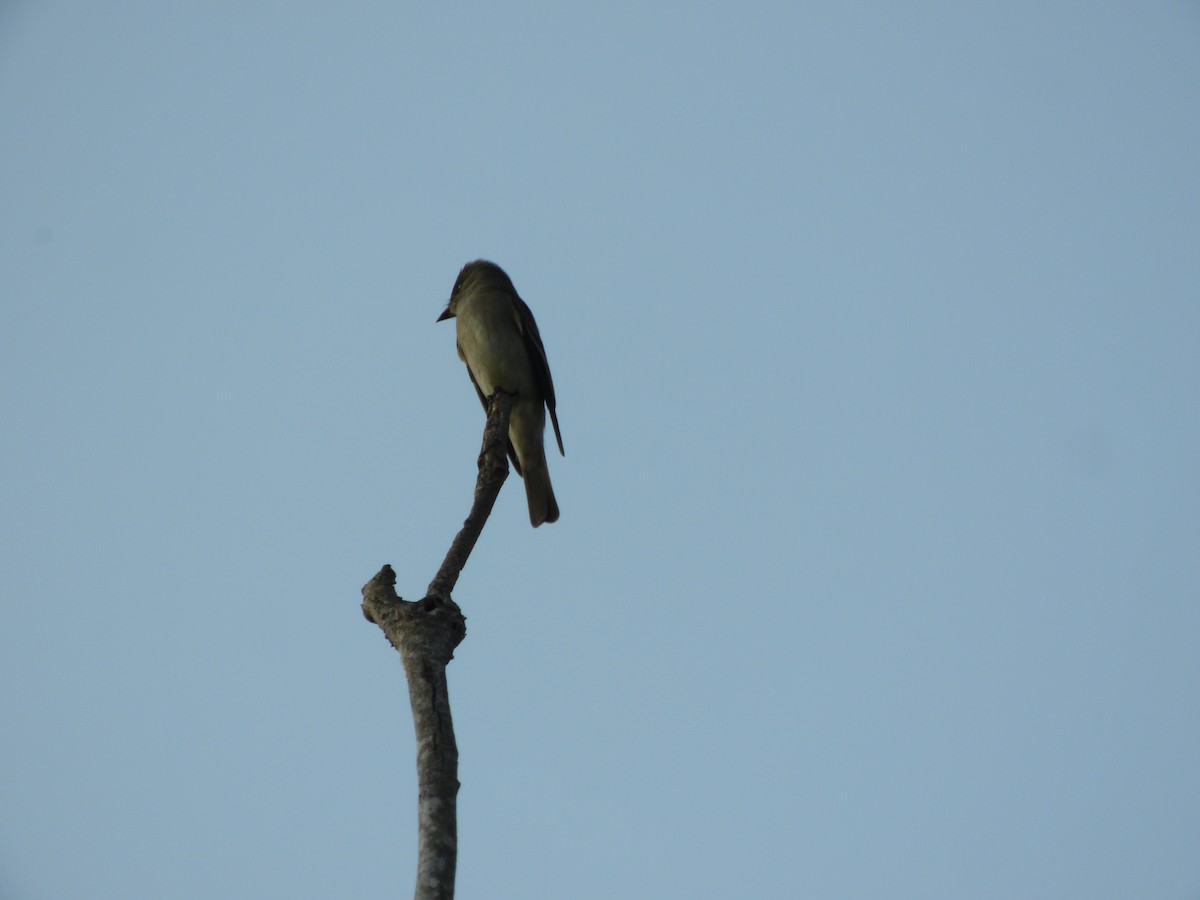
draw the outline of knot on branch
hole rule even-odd
[[[363,596],[362,609],[366,619],[378,625],[394,648],[398,650],[406,660],[412,659],[444,667],[453,657],[453,651],[466,636],[465,617],[457,604],[447,595],[430,595],[418,601],[405,601],[397,595],[394,588],[396,577],[390,565],[385,565],[362,589]]]

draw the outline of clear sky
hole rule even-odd
[[[538,318],[557,386],[566,457],[549,460],[562,520],[531,530],[519,481],[510,481],[456,591],[470,630],[449,672],[461,752],[459,895],[464,898],[997,898],[1200,898],[1200,9],[1195,2],[576,4],[6,2],[0,5],[0,524],[0,719],[0,898],[392,898],[411,894],[415,855],[415,747],[398,657],[359,613],[360,585],[391,562],[404,597],[420,598],[469,505],[483,416],[440,312],[462,263],[483,256],[504,265]]]

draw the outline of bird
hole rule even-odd
[[[551,484],[544,446],[545,415],[548,410],[560,454],[565,456],[558,420],[554,387],[543,343],[531,310],[519,296],[509,276],[495,263],[482,259],[467,263],[459,272],[447,306],[436,321],[455,318],[457,349],[486,412],[488,400],[497,389],[515,395],[510,415],[507,452],[515,470],[524,480],[531,526],[558,521],[560,513]]]

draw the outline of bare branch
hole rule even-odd
[[[488,400],[488,412],[481,453],[478,461],[479,469],[472,509],[453,542],[439,570],[427,589],[427,595],[449,597],[493,507],[499,492],[508,475],[507,448],[508,423],[514,395],[498,390]]]
[[[415,602],[404,601],[394,593],[395,573],[387,564],[363,589],[363,615],[380,626],[390,643],[400,652],[407,680],[417,743],[418,803],[419,834],[416,900],[453,900],[457,848],[456,811],[458,753],[453,728],[445,669],[455,649],[465,636],[465,620],[458,606],[449,598],[431,597]]]
[[[395,593],[396,573],[386,564],[363,588],[363,616],[380,627],[393,647],[400,653],[408,684],[417,748],[419,837],[416,900],[453,900],[457,857],[456,803],[459,786],[457,775],[458,755],[449,702],[446,667],[466,633],[465,618],[450,594],[485,524],[508,473],[507,438],[513,395],[497,391],[489,400],[473,506],[422,601],[405,601]]]

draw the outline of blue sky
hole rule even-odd
[[[449,674],[461,754],[459,893],[461,897],[1200,898],[1200,426],[1196,400],[1200,374],[1200,11],[1194,3],[561,5],[86,4],[48,1],[0,6],[0,363],[4,626],[0,631],[0,897],[389,898],[410,892],[415,860],[415,755],[402,672],[393,651],[359,613],[359,587],[386,562],[396,567],[401,595],[419,598],[468,508],[483,417],[440,312],[461,264],[482,256],[504,265],[538,318],[556,383],[566,456],[549,460],[562,520],[531,530],[519,483],[510,481],[455,592],[470,629]]]

